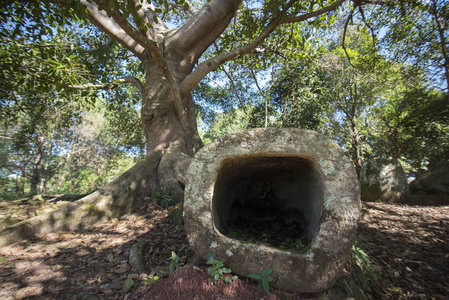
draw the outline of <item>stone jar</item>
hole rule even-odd
[[[245,277],[252,273],[260,273],[267,268],[274,269],[270,275],[274,280],[271,285],[280,289],[305,293],[320,292],[329,288],[337,279],[347,260],[354,242],[361,208],[359,183],[352,163],[339,146],[327,137],[309,130],[264,128],[248,130],[224,136],[207,145],[196,154],[188,170],[184,206],[184,222],[189,241],[196,254],[205,259],[208,253],[214,254],[215,258],[223,260],[233,273]],[[299,250],[265,244],[256,240],[245,241],[229,235],[225,229],[233,223],[242,224],[278,226],[281,234],[291,228],[296,228],[297,238],[304,241],[304,248]]]

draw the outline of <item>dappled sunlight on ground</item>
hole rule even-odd
[[[168,214],[168,210],[154,203],[137,208],[138,213],[79,231],[46,234],[35,239],[13,244],[0,249],[0,299],[21,299],[29,297],[36,299],[82,299],[88,296],[94,296],[98,299],[123,299],[127,293],[123,289],[124,281],[129,278],[133,279],[134,285],[128,293],[134,295],[143,295],[148,292],[149,287],[144,284],[145,280],[152,276],[163,278],[168,275],[167,268],[172,250],[179,256],[181,266],[190,261],[192,254],[187,242],[184,230],[172,224]],[[368,254],[379,277],[372,285],[375,299],[446,299],[449,294],[449,206],[415,206],[368,203],[359,227],[360,247]],[[151,274],[141,274],[133,270],[128,262],[130,247],[139,241],[144,241],[144,261]]]
[[[449,206],[430,207],[401,205],[375,204],[367,203],[369,213],[364,216],[359,227],[359,232],[363,239],[362,247],[369,254],[375,269],[381,276],[378,284],[388,284],[384,287],[387,296],[391,299],[445,299],[449,293]]]
[[[135,273],[128,264],[129,248],[140,239],[144,241],[149,245],[144,249],[147,256],[151,253],[151,257],[145,257],[150,269],[157,270],[163,277],[165,268],[169,263],[167,259],[173,250],[183,249],[184,254],[188,252],[184,231],[173,226],[168,217],[168,211],[156,204],[151,204],[140,209],[141,215],[133,215],[80,231],[47,234],[37,239],[14,244],[0,249],[0,256],[3,260],[0,264],[0,299],[19,299],[33,296],[37,299],[76,299],[79,295],[89,294],[96,295],[101,298],[114,299],[123,298],[125,293],[122,289],[124,281],[128,278],[133,278],[136,286],[143,285],[143,281],[147,279],[148,275]],[[185,263],[188,256],[178,253],[181,258],[181,265]]]

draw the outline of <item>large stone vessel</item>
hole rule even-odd
[[[306,293],[319,292],[325,290],[336,281],[348,258],[355,237],[361,207],[359,183],[353,165],[339,146],[329,138],[312,131],[296,129],[280,129],[269,128],[248,130],[224,136],[200,150],[189,167],[185,192],[184,220],[189,242],[197,255],[206,258],[208,253],[214,254],[216,258],[225,260],[225,264],[236,274],[246,276],[251,273],[260,273],[266,268],[274,269],[271,275],[275,280],[270,284],[281,289]],[[302,247],[289,247],[298,244]]]

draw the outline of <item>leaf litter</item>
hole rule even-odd
[[[180,281],[189,282],[187,277],[195,275],[202,280],[193,284],[203,285],[208,290],[220,290],[223,299],[228,299],[224,293],[230,289],[229,284],[221,283],[211,283],[205,266],[190,266],[193,255],[182,227],[174,225],[168,216],[168,209],[154,203],[137,208],[138,213],[125,216],[120,219],[76,231],[46,234],[35,239],[19,242],[0,249],[0,299],[155,299],[158,286],[170,287]],[[372,203],[367,203],[364,215],[360,222],[358,233],[362,249],[369,255],[374,269],[379,275],[371,295],[372,299],[445,299],[449,293],[449,206],[415,206]],[[14,214],[22,219],[34,215],[33,211],[45,209],[47,202],[28,204],[23,201],[8,204],[3,201],[0,206],[0,217],[6,218]],[[145,244],[143,259],[149,274],[136,272],[129,264],[128,260],[130,248],[140,240]],[[232,283],[240,294],[246,291],[257,289],[257,282],[239,278]],[[180,268],[169,276],[168,268],[172,251],[178,255]],[[191,294],[206,293],[204,289],[190,292]],[[277,299],[274,295],[265,295],[265,299]],[[58,207],[58,202],[50,204]]]

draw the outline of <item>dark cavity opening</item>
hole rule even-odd
[[[304,157],[262,156],[244,156],[226,159],[222,164],[215,183],[212,207],[214,224],[218,231],[229,237],[251,242],[260,242],[275,247],[295,249],[306,246],[315,236],[321,216],[323,201],[323,191],[320,173],[313,161]]]

